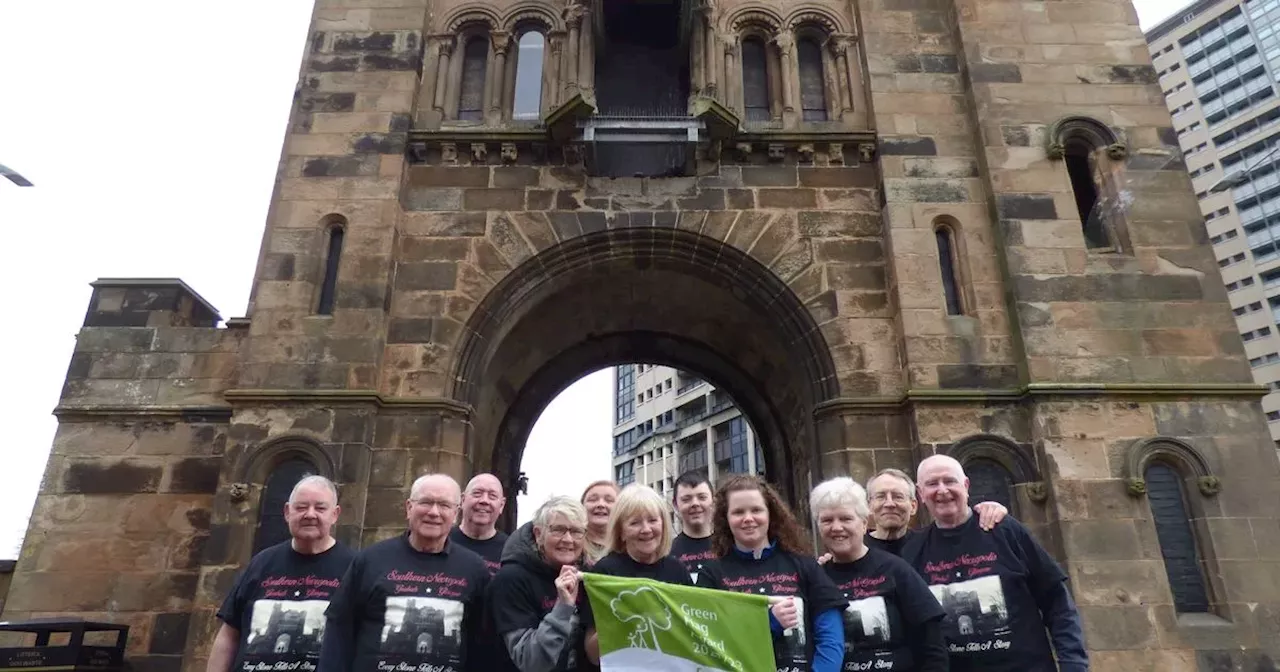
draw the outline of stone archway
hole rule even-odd
[[[761,438],[768,474],[796,504],[801,504],[811,470],[819,464],[813,409],[837,395],[837,381],[828,346],[809,312],[774,273],[736,248],[696,233],[672,228],[642,228],[598,232],[560,244],[527,260],[489,293],[468,322],[453,372],[454,398],[474,409],[467,451],[472,467],[514,477],[532,423],[554,396],[583,374],[611,365],[635,361],[664,364],[691,370],[723,387],[745,411]]]

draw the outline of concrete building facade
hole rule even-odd
[[[1097,671],[1272,670],[1280,652],[1280,521],[1274,490],[1280,470],[1255,383],[1136,14],[1126,0],[317,0],[247,314],[226,322],[182,282],[129,279],[96,282],[56,414],[60,423],[2,618],[71,615],[129,623],[134,669],[200,670],[211,645],[216,605],[262,539],[279,534],[279,494],[300,471],[319,471],[341,483],[341,539],[359,545],[402,532],[408,484],[423,471],[499,474],[513,496],[524,442],[539,412],[569,382],[600,368],[641,361],[692,372],[730,394],[754,429],[768,477],[805,517],[808,487],[831,475],[867,476],[941,452],[957,457],[983,489],[1000,493],[1067,568]]]
[[[713,484],[729,473],[763,474],[764,460],[750,422],[726,392],[688,372],[665,366],[649,364],[627,364],[614,368],[614,390],[613,473],[615,481],[624,486],[633,482],[648,485],[663,494],[674,495],[673,482],[683,473],[697,471],[707,476]]]
[[[1147,32],[1148,44],[1218,262],[1255,380],[1272,391],[1261,400],[1273,440],[1280,441],[1280,320],[1280,95],[1280,3],[1275,0],[1197,1]]]

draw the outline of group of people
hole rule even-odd
[[[806,531],[773,487],[756,476],[730,475],[715,489],[700,473],[685,474],[675,482],[673,502],[646,486],[593,482],[579,498],[552,496],[538,508],[532,520],[508,536],[496,528],[507,501],[499,478],[480,473],[463,488],[441,473],[417,478],[405,504],[407,532],[355,552],[331,536],[340,512],[335,485],[321,476],[307,476],[295,486],[284,512],[292,538],[253,557],[217,614],[222,624],[211,649],[207,672],[286,670],[333,672],[554,672],[599,670],[600,648],[581,573],[590,572],[766,596],[778,672],[938,671],[1081,672],[1089,668],[1079,616],[1060,566],[1000,503],[970,504],[964,468],[950,456],[934,455],[920,462],[915,481],[905,472],[887,468],[863,486],[844,476],[813,487],[808,503],[821,549],[816,554]],[[929,510],[930,525],[912,528],[919,501]]]

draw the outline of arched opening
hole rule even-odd
[[[803,121],[819,122],[828,120],[828,106],[823,56],[821,46],[814,36],[805,35],[797,43],[800,95]]]
[[[335,305],[338,273],[345,236],[345,219],[338,216],[329,225],[327,247],[325,263],[316,311],[319,315],[332,315]]]
[[[284,516],[284,508],[295,485],[305,476],[318,473],[318,469],[311,461],[299,456],[290,456],[276,464],[267,479],[260,499],[259,516],[254,542],[254,553],[289,539],[290,535]]]
[[[594,83],[599,114],[609,116],[680,117],[688,113],[688,97],[691,89],[688,46],[682,25],[686,8],[682,2],[659,0],[651,2],[599,2],[603,32],[596,30]]]
[[[518,485],[527,488],[527,494],[516,493],[517,511],[508,517],[519,524],[530,519],[537,506],[552,494],[579,495],[588,484],[597,480],[612,480],[622,487],[632,483],[647,485],[664,496],[673,494],[674,483],[683,472],[700,471],[714,483],[731,473],[765,473],[758,437],[749,419],[725,391],[691,372],[654,363],[626,363],[591,372],[564,388],[540,413],[530,432],[521,456]],[[618,408],[630,408],[628,413],[618,414]],[[574,455],[573,459],[563,459],[566,453]]]
[[[1005,506],[1015,517],[1017,516],[1016,499],[1014,495],[1014,478],[1008,469],[994,459],[984,458],[972,458],[965,462],[964,469],[970,480],[970,503],[975,504],[987,501],[997,502]]]
[[[465,42],[462,65],[457,118],[462,121],[484,121],[484,93],[488,62],[489,42],[486,35],[474,35]]]
[[[690,392],[691,398],[703,395],[702,408],[671,409],[670,424],[709,422],[707,468],[742,466],[744,445],[749,466],[762,463],[772,482],[801,509],[808,480],[821,478],[813,415],[819,404],[838,395],[830,351],[810,314],[777,274],[739,250],[680,228],[640,228],[612,230],[583,236],[551,248],[520,265],[489,292],[470,320],[453,373],[454,397],[473,409],[467,456],[476,470],[494,471],[508,483],[517,483],[523,454],[535,421],[550,402],[576,379],[602,368],[640,362],[692,373],[678,379],[703,380],[721,396]],[[640,423],[640,398],[659,386],[634,369],[604,385],[607,400],[600,413],[606,421]],[[723,400],[730,397],[749,422],[737,425],[718,415]],[[671,375],[671,395],[683,404],[677,375]],[[751,450],[750,436],[755,436],[761,451]],[[686,468],[695,464],[697,457],[686,457]],[[672,450],[678,471],[681,454]],[[561,459],[579,459],[571,451]]]
[[[1209,612],[1209,601],[1197,539],[1192,527],[1181,476],[1175,468],[1161,461],[1151,461],[1144,471],[1147,495],[1176,611],[1180,613]]]
[[[1084,235],[1086,246],[1091,249],[1106,248],[1112,245],[1106,230],[1103,214],[1098,207],[1099,195],[1096,177],[1095,148],[1082,139],[1074,138],[1066,143],[1063,159],[1066,165]]]
[[[959,270],[959,258],[956,244],[955,231],[948,223],[935,224],[935,238],[939,261],[939,267],[943,288],[945,304],[949,315],[963,315],[963,303]]]
[[[768,51],[764,40],[758,35],[749,35],[741,41],[741,63],[743,86],[744,119],[749,122],[766,122],[772,120],[771,105],[770,78],[768,64]]]
[[[542,33],[531,30],[521,35],[518,42],[514,88],[513,119],[520,121],[533,121],[541,118],[544,59],[546,41]]]

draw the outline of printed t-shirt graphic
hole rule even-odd
[[[240,632],[240,641],[236,659],[231,668],[232,672],[252,672],[256,670],[291,669],[307,672],[316,668],[325,626],[325,610],[356,552],[339,543],[322,553],[311,555],[297,553],[287,541],[266,549],[253,558],[220,608],[218,618]]]
[[[845,632],[845,653],[843,670],[847,672],[913,670],[916,664],[909,642],[907,625],[918,626],[942,614],[941,608],[926,586],[912,568],[899,558],[877,548],[868,548],[867,554],[851,563],[828,562],[823,568],[850,603],[843,613]]]
[[[449,541],[441,553],[421,553],[410,546],[406,534],[370,546],[355,559],[341,589],[330,603],[329,614],[341,618],[355,618],[349,625],[355,629],[351,672],[377,672],[396,669],[430,669],[434,672],[462,672],[465,668],[469,636],[479,625],[483,595],[489,576],[482,559],[469,550]]]
[[[719,559],[718,566],[710,569],[712,582],[726,590],[772,597],[794,597],[799,617],[798,625],[772,637],[777,670],[808,670],[814,649],[811,635],[814,615],[833,608],[845,608],[847,601],[813,559],[784,552],[768,552],[760,559],[746,558],[734,550]]]
[[[931,526],[918,534],[904,549],[904,558],[921,573],[944,610],[943,633],[947,641],[953,671],[1028,672],[1052,671],[1057,669],[1041,615],[1032,591],[1044,586],[1060,583],[1066,579],[1056,562],[1032,540],[1029,532],[1018,521],[1008,518],[990,532],[982,532],[975,514],[963,525],[948,530]]]
[[[491,577],[497,573],[501,566],[501,556],[509,535],[497,530],[494,536],[484,540],[473,539],[465,534],[460,527],[455,527],[450,534],[450,540],[474,552],[483,559]]]
[[[695,586],[706,587],[705,581],[700,581],[708,567],[717,560],[713,550],[710,536],[702,538],[692,538],[681,532],[673,541],[670,554],[685,565]]]

